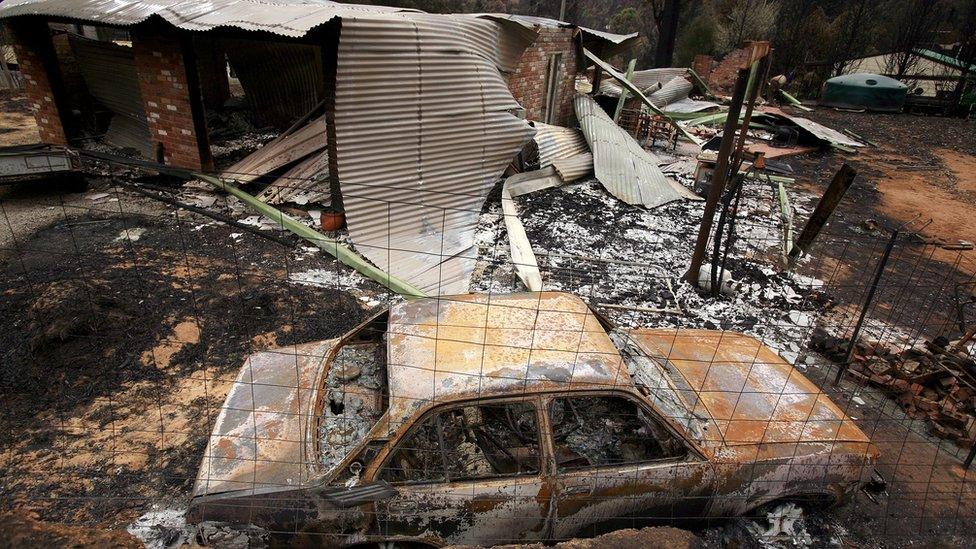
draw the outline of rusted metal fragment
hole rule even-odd
[[[717,423],[724,445],[768,443],[833,442],[846,441],[865,443],[869,440],[850,418],[831,401],[826,394],[773,351],[752,337],[743,334],[702,330],[633,330],[629,335],[653,358],[672,363],[699,397],[700,406],[696,412],[706,412]]]
[[[246,360],[217,417],[193,491],[193,497],[242,490],[256,491],[300,486],[308,480],[315,464],[313,404],[328,355],[338,339],[265,351],[252,355]]]

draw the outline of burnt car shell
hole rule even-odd
[[[685,510],[704,516],[732,516],[779,499],[821,495],[837,502],[853,489],[878,455],[865,434],[809,380],[755,338],[740,334],[699,330],[615,330],[652,365],[685,410],[665,412],[631,358],[610,336],[611,327],[574,295],[544,292],[506,295],[470,295],[408,301],[391,308],[386,333],[389,408],[357,449],[374,444],[379,449],[356,476],[366,498],[345,508],[325,493],[350,466],[354,452],[331,472],[321,470],[316,427],[329,362],[341,344],[335,340],[258,353],[247,360],[216,422],[194,490],[189,521],[216,520],[292,531],[314,531],[332,535],[316,539],[331,546],[373,541],[417,541],[435,545],[523,539],[545,540],[577,534],[570,519],[557,526],[553,513],[563,508],[601,522],[604,509],[608,512],[656,490],[693,495],[699,504]],[[402,520],[389,521],[390,510],[403,499],[398,491],[376,486],[383,461],[419,420],[434,411],[474,400],[536,399],[539,405],[559,396],[611,392],[640,400],[686,443],[698,465],[681,473],[681,483],[615,485],[600,496],[569,501],[550,464],[544,464],[537,488],[506,482],[483,482],[478,490],[465,489],[463,502],[448,484],[432,485],[429,498],[397,510]],[[530,531],[521,532],[503,518],[537,516]],[[411,514],[440,517],[436,527],[417,528]],[[545,414],[539,413],[540,429],[547,429]],[[515,501],[530,502],[529,507],[514,509]],[[551,448],[542,447],[552,461]]]

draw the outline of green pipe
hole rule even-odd
[[[409,297],[429,297],[425,293],[408,283],[372,265],[349,248],[335,240],[324,235],[236,187],[214,177],[195,173],[195,177],[238,198],[257,212],[277,223],[294,234],[312,243],[344,264],[397,293]]]

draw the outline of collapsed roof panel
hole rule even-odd
[[[536,133],[534,139],[538,148],[539,166],[543,168],[553,164],[555,160],[572,156],[589,151],[587,143],[581,132],[577,129],[551,125],[535,122]]]
[[[837,131],[805,118],[788,115],[777,109],[769,109],[759,114],[759,117],[766,116],[777,117],[788,120],[811,134],[818,139],[831,143],[834,143],[849,147],[862,147],[863,143],[853,139]]]
[[[678,77],[685,76],[688,72],[688,68],[658,68],[634,71],[630,82],[644,93],[648,95],[658,90],[665,84]],[[620,84],[611,79],[607,78],[601,81],[600,94],[619,97],[622,89]]]
[[[641,205],[651,208],[684,198],[698,199],[693,193],[679,184],[666,178],[658,166],[659,160],[644,149],[624,130],[617,125],[590,96],[578,95],[574,101],[577,115],[584,135],[593,153],[594,169],[597,179],[616,197],[632,205]]]
[[[553,166],[561,179],[567,183],[583,178],[593,173],[593,155],[588,151],[572,156],[558,159],[553,162]]]
[[[692,83],[682,76],[677,76],[667,82],[658,90],[650,94],[648,97],[655,105],[662,109],[675,102],[687,98],[693,89]]]
[[[328,179],[328,156],[325,150],[305,158],[277,179],[257,197],[268,204],[281,204],[287,202],[303,205],[311,203],[327,204],[331,201],[330,183]]]
[[[488,19],[466,16],[416,15],[409,20],[344,19],[339,48],[336,97],[336,141],[339,173],[349,232],[358,250],[379,267],[431,294],[465,293],[475,261],[474,232],[483,202],[507,166],[535,131],[512,113],[518,106],[499,71],[514,67],[528,40],[514,28]]]
[[[290,133],[285,133],[225,170],[220,176],[225,179],[235,180],[242,184],[254,181],[280,168],[284,167],[326,147],[327,140],[325,116],[322,116]]]

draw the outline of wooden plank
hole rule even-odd
[[[623,109],[628,93],[626,89],[621,89],[616,108],[613,117],[613,122],[618,123],[620,115]],[[634,70],[636,66],[636,58],[629,61],[625,76],[628,81],[632,80]]]
[[[806,253],[855,179],[857,172],[845,163],[837,173],[818,203],[814,211],[789,254],[790,264],[794,263],[801,253]]]

